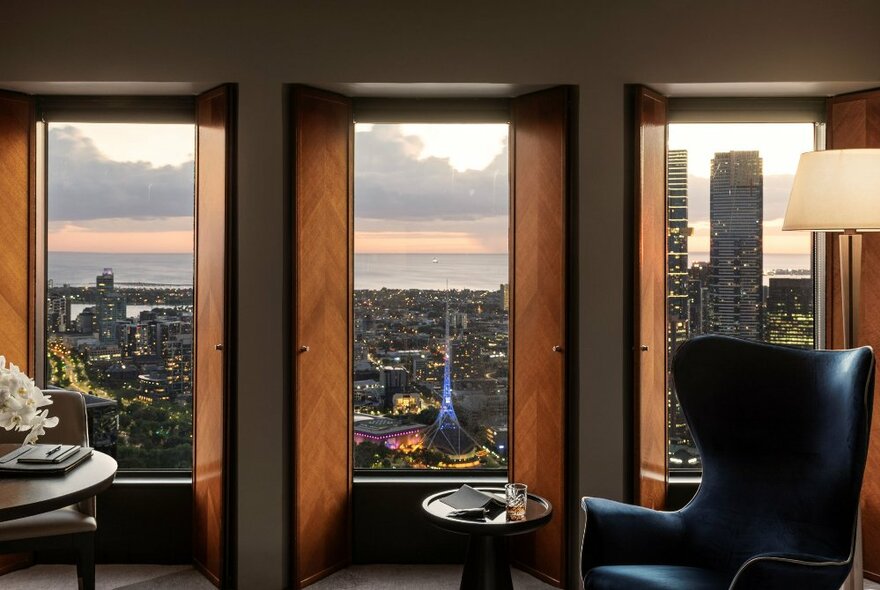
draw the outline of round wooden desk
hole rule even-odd
[[[531,532],[547,524],[552,519],[552,505],[544,498],[530,493],[527,497],[526,514],[524,519],[519,521],[507,521],[506,511],[502,509],[493,516],[478,520],[459,519],[448,516],[454,509],[439,500],[457,491],[453,489],[437,493],[425,498],[422,504],[423,511],[429,520],[438,527],[457,533],[470,535],[468,550],[459,590],[513,590],[506,537]],[[504,501],[504,488],[478,487],[477,490],[496,496],[499,500]]]
[[[108,455],[95,451],[91,456],[66,474],[33,476],[29,475],[0,475],[0,522],[47,512],[68,506],[96,495],[110,486],[114,479],[117,469],[117,462]],[[0,457],[20,446],[14,444],[0,444]]]

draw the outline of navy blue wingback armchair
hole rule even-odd
[[[586,522],[581,565],[586,590],[783,590],[838,590],[851,568],[857,507],[866,457],[873,394],[874,358],[870,347],[844,351],[804,351],[717,336],[703,336],[688,341],[679,348],[672,365],[678,397],[703,462],[702,482],[694,499],[678,512],[660,512],[601,499],[583,498]]]

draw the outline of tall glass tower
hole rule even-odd
[[[689,337],[688,246],[688,150],[670,150],[667,155],[667,316],[667,403],[668,435],[673,444],[679,444],[688,439],[688,430],[674,387],[671,375],[671,364],[673,356],[679,346]]]
[[[711,332],[736,336],[752,340],[761,340],[763,253],[763,163],[758,151],[717,152],[711,162],[710,179],[710,256],[709,299]]]

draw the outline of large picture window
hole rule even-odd
[[[426,124],[358,123],[355,128],[354,166],[354,348],[353,352],[354,466],[360,469],[506,469],[508,451],[509,305],[509,172],[507,124]]]
[[[121,469],[192,468],[194,171],[195,129],[193,124],[135,123],[97,123],[72,121],[50,121],[47,140],[46,380],[50,385],[84,392],[90,411],[93,446],[116,457]]]
[[[815,127],[814,123],[712,124],[669,124],[667,162],[667,357],[669,364],[676,349],[686,339],[703,334],[724,334],[751,340],[810,349],[816,345],[815,274],[811,234],[804,232],[781,232],[784,213],[800,154],[815,149]],[[702,465],[676,397],[672,376],[667,371],[668,460],[670,470],[699,470]],[[760,441],[755,441],[755,452],[760,453]]]

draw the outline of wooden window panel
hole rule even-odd
[[[666,185],[666,148],[667,102],[665,97],[647,88],[638,87],[635,99],[635,200],[634,339],[635,422],[634,429],[635,501],[643,507],[665,509],[668,478],[667,464],[666,369],[666,244],[667,222]]]
[[[196,102],[196,153],[195,337],[193,424],[193,559],[197,568],[219,588],[230,583],[228,551],[231,521],[229,436],[233,432],[228,399],[230,378],[228,362],[233,341],[229,336],[230,280],[230,211],[234,186],[234,86],[224,85],[200,95]]]
[[[567,485],[568,408],[566,374],[567,317],[566,313],[569,177],[569,89],[560,87],[515,98],[512,102],[512,185],[511,347],[510,427],[512,439],[510,462],[510,481],[527,483],[530,490],[547,498],[554,507],[553,519],[548,525],[535,533],[515,538],[512,542],[513,559],[517,566],[558,587],[566,586],[569,508]]]
[[[36,240],[35,155],[36,129],[34,99],[28,95],[0,91],[0,209],[3,226],[3,243],[0,249],[0,354],[30,375],[34,376],[35,362]],[[31,554],[0,555],[0,575],[31,564]]]
[[[348,565],[351,554],[352,416],[351,388],[353,219],[352,194],[352,104],[349,98],[300,86],[293,89],[291,106],[293,169],[294,252],[293,261],[294,294],[293,383],[293,549],[294,587],[302,588]]]
[[[826,149],[880,148],[880,90],[829,98],[826,141]],[[875,581],[880,581],[880,405],[875,401],[874,406],[867,464],[865,469],[861,500],[862,512],[864,575]],[[880,315],[876,314],[880,306],[880,234],[864,233],[863,238],[859,341],[856,345],[871,345],[875,351],[880,350]],[[826,240],[826,347],[841,348],[843,344],[838,234],[828,233]],[[875,400],[880,396],[880,379],[875,386]]]

